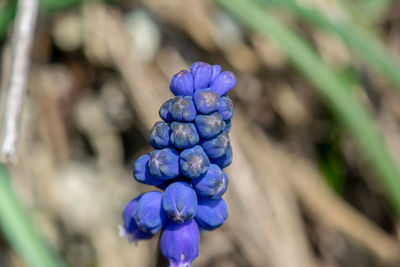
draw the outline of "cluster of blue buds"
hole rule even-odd
[[[131,242],[152,238],[152,236],[161,231],[160,249],[162,253],[169,261],[171,267],[177,267],[190,266],[191,262],[198,256],[199,234],[201,230],[214,230],[223,224],[228,216],[227,206],[221,196],[227,191],[228,181],[227,175],[222,170],[232,162],[232,150],[229,137],[233,108],[232,101],[226,94],[236,83],[236,78],[230,71],[221,72],[220,65],[211,65],[201,62],[196,62],[191,66],[190,71],[183,70],[173,76],[170,87],[174,97],[163,104],[160,109],[159,114],[163,121],[156,122],[149,134],[148,141],[155,150],[138,158],[134,164],[134,177],[138,182],[157,187],[164,192],[155,190],[144,193],[127,203],[122,215],[124,224],[121,228],[121,235],[125,237]]]

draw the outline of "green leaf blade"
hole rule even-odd
[[[375,170],[383,188],[386,192],[389,200],[397,214],[400,215],[400,176],[397,168],[393,160],[389,155],[386,149],[380,134],[372,118],[360,101],[349,88],[349,86],[336,76],[334,72],[327,66],[323,62],[304,40],[268,13],[263,7],[247,1],[235,0],[217,0],[223,7],[237,17],[247,26],[259,34],[268,38],[276,42],[302,74],[309,80],[336,117],[347,129],[358,143],[365,156]]]

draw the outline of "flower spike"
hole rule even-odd
[[[228,210],[225,201],[221,198],[227,190],[229,180],[223,169],[232,163],[232,149],[229,136],[233,114],[233,106],[232,101],[226,94],[236,83],[236,77],[229,71],[221,71],[221,65],[212,65],[202,62],[194,62],[189,70],[182,70],[172,77],[169,87],[174,96],[160,106],[159,115],[163,120],[155,123],[148,136],[148,141],[154,150],[137,158],[134,164],[133,176],[138,182],[157,187],[159,191],[151,191],[144,193],[128,202],[122,212],[123,224],[120,228],[120,235],[130,242],[149,239],[161,231],[160,248],[162,253],[168,260],[171,267],[190,267],[192,261],[199,255],[199,230],[211,231],[221,226],[228,217]]]

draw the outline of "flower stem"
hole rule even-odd
[[[28,212],[17,197],[12,187],[6,165],[0,163],[0,227],[3,233],[10,244],[29,266],[38,267],[52,267],[65,266],[50,247],[45,243],[36,230],[30,217]]]

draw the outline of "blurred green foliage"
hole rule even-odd
[[[273,14],[270,10],[278,8],[289,13],[298,19],[338,37],[372,69],[377,70],[400,90],[400,65],[385,46],[371,25],[378,20],[391,2],[390,0],[360,0],[356,2],[345,0],[338,0],[344,7],[348,14],[344,17],[330,17],[313,7],[300,5],[296,0],[214,0],[256,33],[274,41],[294,64],[302,75],[310,81],[337,119],[350,132],[373,167],[396,213],[400,216],[400,173],[393,160],[388,153],[377,126],[373,118],[357,96],[357,91],[352,88],[361,88],[355,70],[351,66],[346,70],[338,72],[326,64],[307,41]],[[10,243],[25,260],[31,266],[45,267],[50,266],[63,266],[63,264],[37,234],[27,211],[20,203],[11,186],[6,166],[0,164],[0,222],[1,228]],[[326,148],[321,155],[319,165],[322,172],[330,184],[337,192],[341,192],[343,184],[343,163],[337,150],[337,146],[333,145]],[[16,0],[10,0],[0,8],[0,40],[4,39],[15,15],[16,7]],[[49,13],[82,3],[85,0],[41,0],[41,12]]]
[[[256,33],[268,38],[276,43],[298,69],[313,85],[337,119],[352,135],[375,170],[383,188],[396,213],[400,216],[400,173],[394,161],[388,153],[377,126],[367,109],[362,103],[354,90],[349,90],[352,86],[347,79],[343,79],[319,57],[316,51],[298,34],[275,17],[262,3],[269,4],[270,0],[254,0],[250,1],[232,0],[217,0],[223,7]],[[361,35],[349,36],[343,32],[359,33],[357,28],[349,22],[345,23],[332,24],[321,14],[314,10],[301,7],[295,2],[291,0],[281,0],[279,4],[287,7],[293,14],[324,27],[329,31],[339,34],[348,44],[354,48],[356,44],[360,45],[360,55],[367,59],[370,64],[379,69],[400,86],[400,78],[395,76],[392,68],[397,71],[397,62],[392,61],[389,52],[381,46],[374,46],[378,43],[371,39],[373,43],[361,44],[360,37],[371,37],[367,35]],[[393,65],[391,68],[386,64]]]
[[[345,172],[345,167],[342,159],[340,153],[338,145],[336,139],[336,142],[329,143],[324,145],[321,150],[319,157],[319,167],[323,175],[332,188],[339,194],[343,193],[344,178]]]
[[[0,10],[0,41],[4,39],[11,24],[15,17],[17,2],[16,0],[8,0],[6,4]],[[52,12],[56,12],[75,5],[81,4],[85,0],[40,0],[40,7],[41,11],[48,14]]]
[[[52,12],[65,9],[65,8],[72,7],[72,6],[80,4],[86,0],[40,0],[40,3],[41,9],[47,12]]]
[[[381,15],[385,12],[392,1],[390,0],[378,0],[380,1],[374,0],[361,0],[359,1],[358,1],[360,13],[362,13],[366,16],[373,21],[374,21],[378,20]]]
[[[339,37],[357,54],[371,67],[378,70],[396,85],[396,88],[400,90],[400,65],[394,58],[380,40],[372,33],[367,31],[365,26],[361,26],[366,23],[357,23],[357,21],[365,21],[365,18],[360,18],[358,11],[355,15],[357,19],[353,20],[352,14],[357,12],[348,12],[348,14],[341,14],[329,16],[329,14],[324,14],[320,11],[314,8],[301,6],[298,2],[291,0],[257,0],[257,2],[264,4],[265,7],[280,7],[290,12],[297,17],[309,23],[313,26],[320,28]]]
[[[1,229],[11,244],[22,257],[29,266],[38,267],[52,267],[65,266],[52,249],[44,242],[37,232],[29,213],[24,207],[16,195],[10,181],[10,178],[6,166],[0,163],[0,223]]]
[[[16,2],[14,1],[9,1],[4,5],[2,9],[0,9],[0,40],[2,40],[5,36],[7,32],[7,30],[10,24],[13,20],[15,16],[16,8]]]

